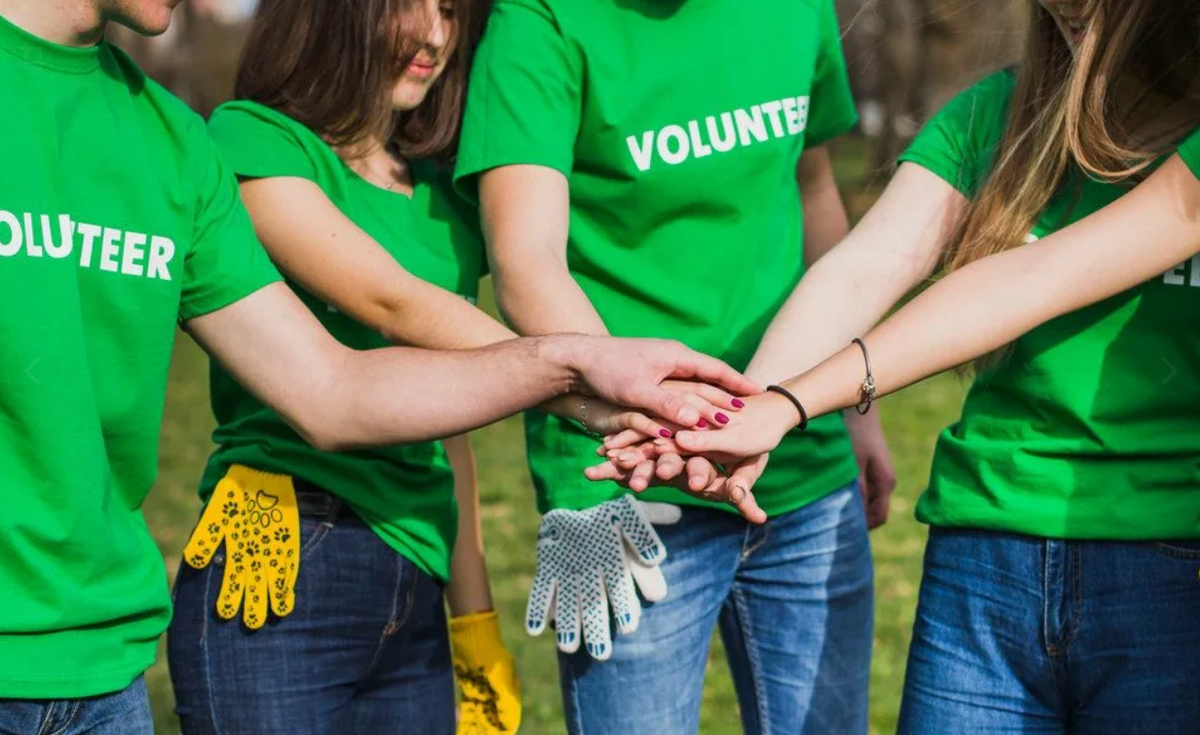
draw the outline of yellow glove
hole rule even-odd
[[[226,567],[216,607],[218,615],[225,620],[233,619],[241,606],[245,625],[251,629],[259,629],[266,623],[268,600],[273,613],[283,618],[294,608],[294,586],[298,571],[300,537],[298,512],[294,488],[290,476],[261,472],[235,463],[217,485],[184,551],[184,559],[192,568],[201,569],[208,565],[224,538],[226,549]]]
[[[449,622],[455,673],[461,692],[457,735],[487,735],[517,732],[521,718],[520,685],[516,675],[513,658],[504,645],[500,636],[497,612],[491,611],[452,618]]]

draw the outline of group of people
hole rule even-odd
[[[259,0],[231,100],[204,123],[103,39],[107,23],[161,34],[178,0],[0,0],[0,290],[10,301],[0,318],[0,734],[152,733],[144,673],[165,630],[178,714],[185,734],[516,732],[521,694],[488,592],[473,458],[462,433],[521,411],[541,521],[526,629],[555,628],[565,722],[570,733],[696,733],[710,638],[721,631],[746,733],[865,734],[873,617],[870,529],[886,521],[894,477],[875,399],[942,370],[975,362],[961,419],[941,433],[917,518],[931,526],[900,714],[901,733],[1194,733],[1200,724],[1200,428],[1200,292],[1200,0],[1031,0],[1025,57],[955,97],[916,137],[878,201],[851,230],[833,176],[828,144],[857,124],[833,0]],[[139,508],[154,482],[167,369],[178,324],[210,353],[215,452],[197,474],[205,507],[187,544],[174,592]],[[481,276],[490,271],[506,326],[474,306]]]

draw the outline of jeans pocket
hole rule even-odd
[[[1172,558],[1187,561],[1200,562],[1200,540],[1172,540],[1170,541],[1157,541],[1151,543],[1152,548],[1160,554]]]
[[[335,523],[332,517],[323,517],[315,518],[301,516],[300,521],[300,533],[301,543],[299,553],[299,558],[302,562],[313,553],[334,527]]]

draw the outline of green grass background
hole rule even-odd
[[[883,400],[880,407],[899,479],[888,524],[871,535],[876,575],[876,617],[870,698],[872,735],[894,733],[926,532],[913,518],[913,506],[927,478],[930,456],[937,432],[956,417],[965,387],[953,375],[942,375]],[[563,732],[553,637],[527,638],[522,629],[525,600],[534,569],[537,516],[525,462],[519,418],[513,418],[475,433],[473,439],[478,461],[487,553],[493,591],[501,617],[505,640],[515,656],[524,692],[523,735],[539,735]],[[206,357],[186,336],[181,335],[175,349],[161,439],[159,480],[144,510],[173,580],[180,553],[200,509],[194,487],[211,446],[208,439],[213,424],[208,402]],[[701,732],[732,734],[740,730],[736,699],[719,638],[714,636],[704,690]],[[852,213],[861,212],[872,197],[858,188],[865,179],[866,148],[852,140],[835,150],[836,169]],[[165,735],[178,733],[163,646],[158,662],[148,675],[157,731]]]

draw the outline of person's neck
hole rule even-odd
[[[47,41],[65,46],[80,47],[95,46],[104,36],[104,23],[94,0],[0,0],[0,16],[26,31]]]
[[[404,188],[409,179],[408,165],[406,160],[390,151],[384,137],[377,135],[371,135],[359,145],[353,155],[348,157],[347,164],[362,177],[386,189]]]

